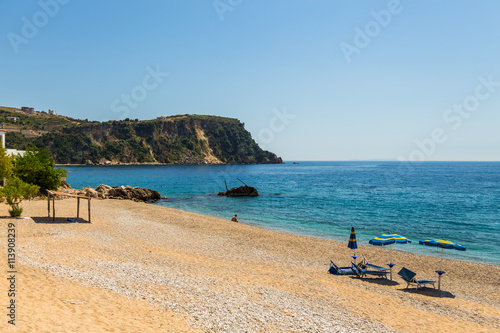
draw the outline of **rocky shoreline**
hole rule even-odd
[[[160,193],[152,189],[128,186],[111,186],[103,184],[100,184],[97,188],[85,187],[79,190],[66,187],[60,190],[69,193],[100,199],[107,199],[130,200],[140,202],[155,202],[161,199],[167,199],[166,195],[162,197]]]
[[[107,160],[97,163],[93,163],[89,160],[86,164],[78,163],[70,163],[66,164],[62,163],[57,163],[56,166],[64,167],[65,166],[138,166],[161,165],[159,166],[168,165],[245,165],[268,164],[286,164],[280,157],[275,162],[268,160],[262,163],[216,163],[210,162],[204,159],[186,159],[170,163],[152,162],[134,163],[111,161]]]

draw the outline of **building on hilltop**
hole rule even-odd
[[[21,110],[29,114],[35,114],[35,111],[33,107],[21,107]]]
[[[15,122],[21,119],[19,117],[15,117],[9,116],[11,117],[6,117],[6,120],[10,121]]]
[[[51,109],[50,110],[49,108],[48,113],[52,115],[57,115],[56,111]]]

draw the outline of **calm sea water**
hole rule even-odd
[[[351,225],[355,226],[358,244],[367,244],[370,238],[388,232],[401,234],[413,240],[413,244],[392,246],[397,250],[439,256],[441,250],[418,245],[418,239],[445,238],[459,243],[467,247],[467,252],[445,250],[445,257],[500,265],[500,162],[427,162],[410,164],[399,162],[302,162],[295,164],[289,163],[282,165],[226,165],[204,166],[76,166],[64,167],[69,170],[68,181],[75,189],[87,186],[95,187],[102,183],[110,185],[127,185],[151,188],[158,191],[169,198],[156,204],[160,205],[229,219],[236,213],[241,222],[269,229],[348,242]],[[259,190],[261,196],[253,198],[229,198],[216,196],[216,192],[225,190],[224,179],[230,188],[242,185],[237,178]]]

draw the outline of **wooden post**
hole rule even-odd
[[[48,201],[48,218],[50,218],[50,198],[51,196],[49,192],[47,197]]]
[[[89,196],[88,201],[88,219],[90,223],[91,221],[91,199]]]
[[[77,220],[79,217],[79,213],[80,201],[80,197],[77,197]]]
[[[55,221],[55,195],[52,196],[53,202],[53,208],[52,206],[53,210],[53,221]]]

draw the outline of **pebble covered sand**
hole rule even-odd
[[[422,256],[393,250],[393,260],[396,264],[392,281],[383,279],[361,279],[350,276],[335,276],[328,273],[330,259],[343,266],[350,264],[352,251],[344,243],[271,231],[245,225],[244,218],[238,223],[153,205],[122,200],[92,200],[92,223],[85,223],[86,210],[78,223],[67,222],[66,218],[76,214],[76,199],[56,200],[56,224],[47,218],[47,203],[42,201],[23,202],[25,219],[0,219],[0,254],[7,251],[7,223],[15,222],[18,271],[17,323],[15,329],[1,315],[0,331],[35,332],[350,332],[500,332],[500,266],[446,259],[443,268],[446,272],[442,280],[442,290],[406,288],[406,283],[396,274],[403,265],[418,273],[417,278],[435,279],[439,258]],[[388,249],[360,246],[358,253],[381,265],[387,261]],[[6,303],[7,281],[2,277],[0,285],[0,302]],[[6,205],[1,205],[0,216],[8,216]]]

